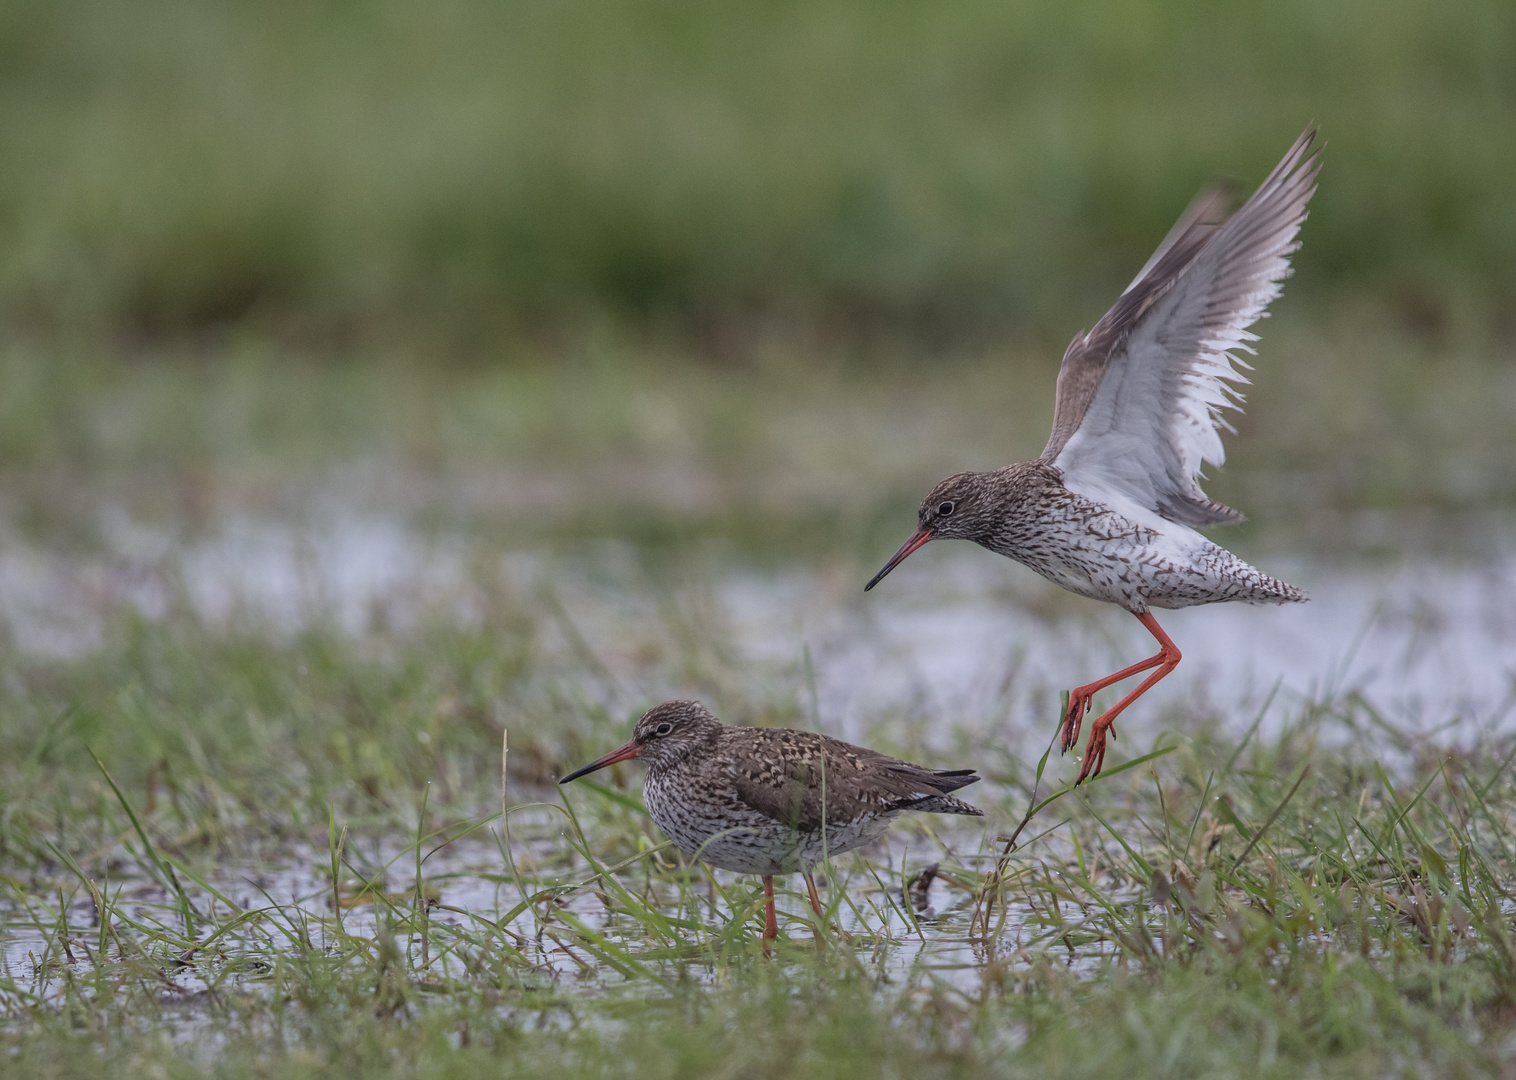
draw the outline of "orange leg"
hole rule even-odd
[[[818,920],[824,920],[825,916],[814,879],[811,873],[807,872],[804,877],[807,886],[810,903]]]
[[[816,930],[816,942],[819,949],[825,949],[825,940],[824,933],[825,917],[814,878],[811,873],[807,872],[803,875],[806,883],[810,902],[817,919]]]
[[[767,943],[777,939],[778,933],[774,894],[773,876],[764,876],[762,880],[766,902],[765,928],[763,934],[765,952],[769,948]]]
[[[1095,693],[1119,681],[1157,666],[1163,662],[1164,654],[1160,654],[1123,669],[1098,681],[1080,686],[1070,692],[1068,706],[1063,720],[1062,729],[1061,749],[1065,754],[1076,745],[1080,736],[1084,717],[1092,708],[1092,698]]]
[[[1112,726],[1117,716],[1134,701],[1174,669],[1180,661],[1181,653],[1150,613],[1136,615],[1160,644],[1160,653],[1098,681],[1075,688],[1070,694],[1069,705],[1064,717],[1062,732],[1062,748],[1065,753],[1077,744],[1084,716],[1091,708],[1093,695],[1111,684],[1152,668],[1158,669],[1128,695],[1094,721],[1087,749],[1076,785],[1085,779],[1099,774],[1103,763],[1107,735],[1114,737]]]

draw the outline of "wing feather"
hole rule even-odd
[[[1202,464],[1222,465],[1225,455],[1218,428],[1227,427],[1224,410],[1241,408],[1245,363],[1235,353],[1250,352],[1257,337],[1248,330],[1280,293],[1320,166],[1319,156],[1307,155],[1317,132],[1306,131],[1248,201],[1222,225],[1215,224],[1219,192],[1202,192],[1113,308],[1088,333],[1074,338],[1060,368],[1054,428],[1041,458],[1058,466],[1069,489],[1097,498],[1124,497],[1175,522],[1196,527],[1240,520],[1243,515],[1206,497],[1197,484]]]
[[[806,737],[805,744],[813,753],[800,756],[780,754],[767,761],[761,774],[739,773],[732,783],[740,800],[764,816],[803,831],[818,831],[824,822],[845,823],[848,807],[868,806],[845,798],[839,793],[864,788],[876,798],[880,810],[919,809],[938,812],[969,813],[971,809],[937,809],[946,805],[965,806],[945,794],[980,780],[975,770],[933,771],[877,752],[826,738]],[[822,778],[820,753],[825,752],[825,783]],[[823,790],[827,790],[827,805],[823,806]]]

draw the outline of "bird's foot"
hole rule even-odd
[[[1064,754],[1077,745],[1084,717],[1092,709],[1093,691],[1080,686],[1070,693],[1061,728],[1061,749]]]
[[[1087,780],[1098,776],[1102,769],[1106,750],[1106,739],[1108,734],[1113,740],[1116,736],[1114,729],[1114,716],[1109,719],[1103,716],[1093,723],[1090,737],[1083,760],[1080,773],[1075,782],[1075,787]]]

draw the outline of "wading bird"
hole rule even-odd
[[[1242,405],[1233,384],[1245,383],[1235,351],[1253,352],[1249,328],[1279,294],[1317,178],[1320,158],[1308,152],[1317,133],[1303,134],[1247,202],[1229,218],[1222,215],[1223,192],[1215,187],[1199,194],[1123,294],[1091,331],[1074,336],[1060,365],[1052,434],[1039,458],[988,472],[961,472],[940,482],[919,506],[917,530],[867,585],[871,589],[910,554],[934,538],[963,538],[1018,561],[1071,592],[1119,605],[1134,614],[1159,642],[1159,654],[1072,690],[1060,727],[1063,752],[1075,746],[1096,691],[1155,668],[1135,689],[1093,721],[1077,783],[1100,772],[1113,722],[1124,709],[1174,669],[1182,656],[1150,612],[1216,602],[1283,603],[1307,599],[1297,588],[1263,573],[1201,535],[1196,528],[1243,521],[1241,513],[1207,498],[1198,485],[1202,463],[1223,464],[1222,410]]]
[[[819,920],[824,917],[813,876],[814,867],[826,857],[858,848],[878,837],[901,812],[915,811],[983,816],[979,809],[946,794],[980,779],[973,770],[934,771],[826,736],[801,730],[728,726],[695,701],[671,701],[652,708],[637,722],[630,742],[560,779],[561,785],[620,761],[638,758],[648,765],[643,798],[652,818],[682,852],[719,868],[762,877],[766,903],[764,942],[778,937],[772,877],[799,871],[804,875],[811,905]]]

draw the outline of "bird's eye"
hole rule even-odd
[[[946,517],[951,515],[955,509],[955,504],[951,501],[944,501],[938,507],[936,512],[939,517]]]
[[[673,731],[673,725],[667,722],[662,722],[654,730],[654,735],[659,736],[667,736]]]

